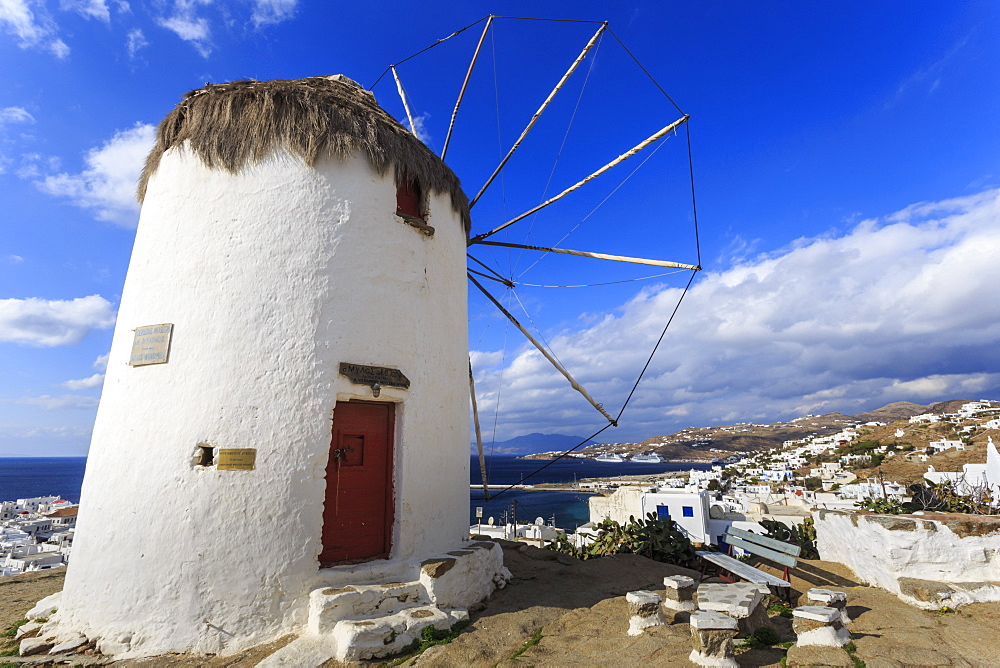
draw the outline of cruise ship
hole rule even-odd
[[[622,463],[625,461],[620,455],[613,453],[605,453],[607,454],[602,454],[594,458],[594,461],[600,462],[611,463]]]
[[[659,455],[655,453],[648,453],[644,454],[639,454],[633,455],[630,459],[631,462],[638,463],[663,463],[664,459]]]

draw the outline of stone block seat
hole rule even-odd
[[[793,611],[793,629],[797,636],[796,645],[801,646],[820,646],[843,647],[851,641],[851,636],[841,620],[840,611],[836,608],[824,606],[801,606]]]
[[[662,603],[663,612],[673,616],[672,623],[688,621],[688,617],[685,613],[689,613],[697,609],[697,605],[693,597],[698,585],[693,578],[680,575],[666,576],[663,581],[664,585],[664,595]]]
[[[844,625],[851,623],[849,616],[846,609],[847,603],[847,598],[846,593],[840,591],[821,588],[811,588],[805,593],[810,604],[835,608],[840,610],[841,620]]]
[[[689,660],[696,665],[724,668],[737,668],[738,664],[734,658],[733,641],[738,632],[737,621],[724,613],[712,611],[699,610],[691,613],[690,624],[692,636],[692,650],[689,656]]]
[[[721,584],[706,583],[699,586],[695,595],[699,610],[724,613],[735,620],[738,625],[739,637],[747,637],[759,628],[768,625],[768,619],[765,603],[768,593],[766,588],[752,583],[743,583]]]
[[[661,597],[651,591],[641,590],[627,593],[626,598],[630,616],[628,635],[632,636],[641,635],[646,628],[662,625],[666,622],[660,607]]]

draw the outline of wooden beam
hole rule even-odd
[[[415,136],[417,135],[411,110],[399,76],[394,65],[390,67],[396,83],[398,92],[401,98],[410,126],[411,133]]]
[[[498,301],[473,277],[469,275],[469,280],[505,315],[539,351],[569,382],[572,387],[576,390],[589,402],[612,424],[617,426],[617,421],[606,411],[602,405],[592,398],[589,394],[557,360],[545,349],[543,345],[532,336],[502,304]]]
[[[469,372],[470,390],[474,421],[475,431],[481,475],[481,480],[484,493],[484,500],[488,501],[490,498],[485,459],[482,438],[474,380],[470,356],[469,363]]]
[[[482,46],[485,39],[491,26],[494,17],[491,13],[488,18],[482,34],[477,45],[466,74],[453,110],[441,155],[441,160],[444,160],[449,146],[458,111],[464,97],[465,92]]]
[[[684,115],[683,117],[658,131],[628,151],[622,154],[590,175],[546,201],[510,220],[496,228],[486,233],[478,235],[471,240],[473,242],[478,241],[494,234],[548,206],[581,187],[598,176],[631,157],[646,147],[673,131],[678,127],[689,120],[689,115]]]
[[[700,266],[669,261],[638,258],[583,251],[527,245],[505,242],[497,242],[473,239],[469,244],[477,244],[546,252],[550,252],[630,263],[693,270],[702,270]]]
[[[473,207],[515,152],[554,97],[581,63],[587,54],[607,27],[607,22],[603,22],[594,35],[568,69],[533,116],[514,144],[476,195],[470,202],[470,208]]]

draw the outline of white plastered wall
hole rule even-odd
[[[901,595],[900,578],[909,578],[944,583],[997,582],[1000,578],[1000,533],[995,522],[979,523],[857,513],[847,511],[821,510],[814,513],[818,551],[822,559],[841,563],[851,568],[861,580]],[[975,530],[964,535],[955,532],[970,527]]]
[[[149,183],[127,277],[85,476],[76,542],[57,619],[59,633],[100,638],[105,651],[126,657],[172,651],[231,652],[301,629],[305,622],[308,590],[317,577],[332,410],[337,400],[372,399],[370,388],[353,384],[337,372],[340,361],[400,368],[412,383],[408,390],[383,388],[378,401],[396,401],[395,514],[391,560],[410,560],[451,548],[466,535],[469,474],[465,232],[446,195],[431,196],[428,221],[438,231],[430,238],[396,218],[393,176],[373,174],[365,160],[323,161],[313,169],[282,153],[236,175],[209,169],[185,149],[170,149]],[[135,326],[174,323],[168,364],[128,367]],[[196,446],[203,442],[218,448],[257,448],[255,471],[223,471],[193,465]]]

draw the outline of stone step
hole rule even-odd
[[[332,635],[336,643],[336,659],[340,661],[356,661],[384,656],[398,652],[415,640],[419,639],[424,628],[431,626],[439,630],[448,630],[457,622],[468,619],[468,612],[463,610],[444,611],[432,605],[418,605],[400,610],[392,614],[364,619],[343,619],[335,625]]]
[[[317,634],[329,633],[340,620],[385,616],[416,605],[424,605],[429,603],[426,593],[420,582],[386,582],[382,583],[345,585],[340,587],[322,587],[315,589],[310,593],[308,631]]]
[[[340,620],[330,633],[318,634],[306,633],[262,660],[255,668],[317,668],[331,661],[351,661],[386,656],[398,652],[421,636],[423,629],[429,626],[442,630],[448,629],[458,622],[469,618],[466,610],[456,610],[445,612],[432,605],[415,605],[388,615],[363,619]]]
[[[372,584],[381,582],[408,581],[417,579],[419,572],[419,566],[408,562],[381,560],[376,560],[359,564],[347,564],[320,569],[316,582],[317,586],[338,587],[350,584]]]

